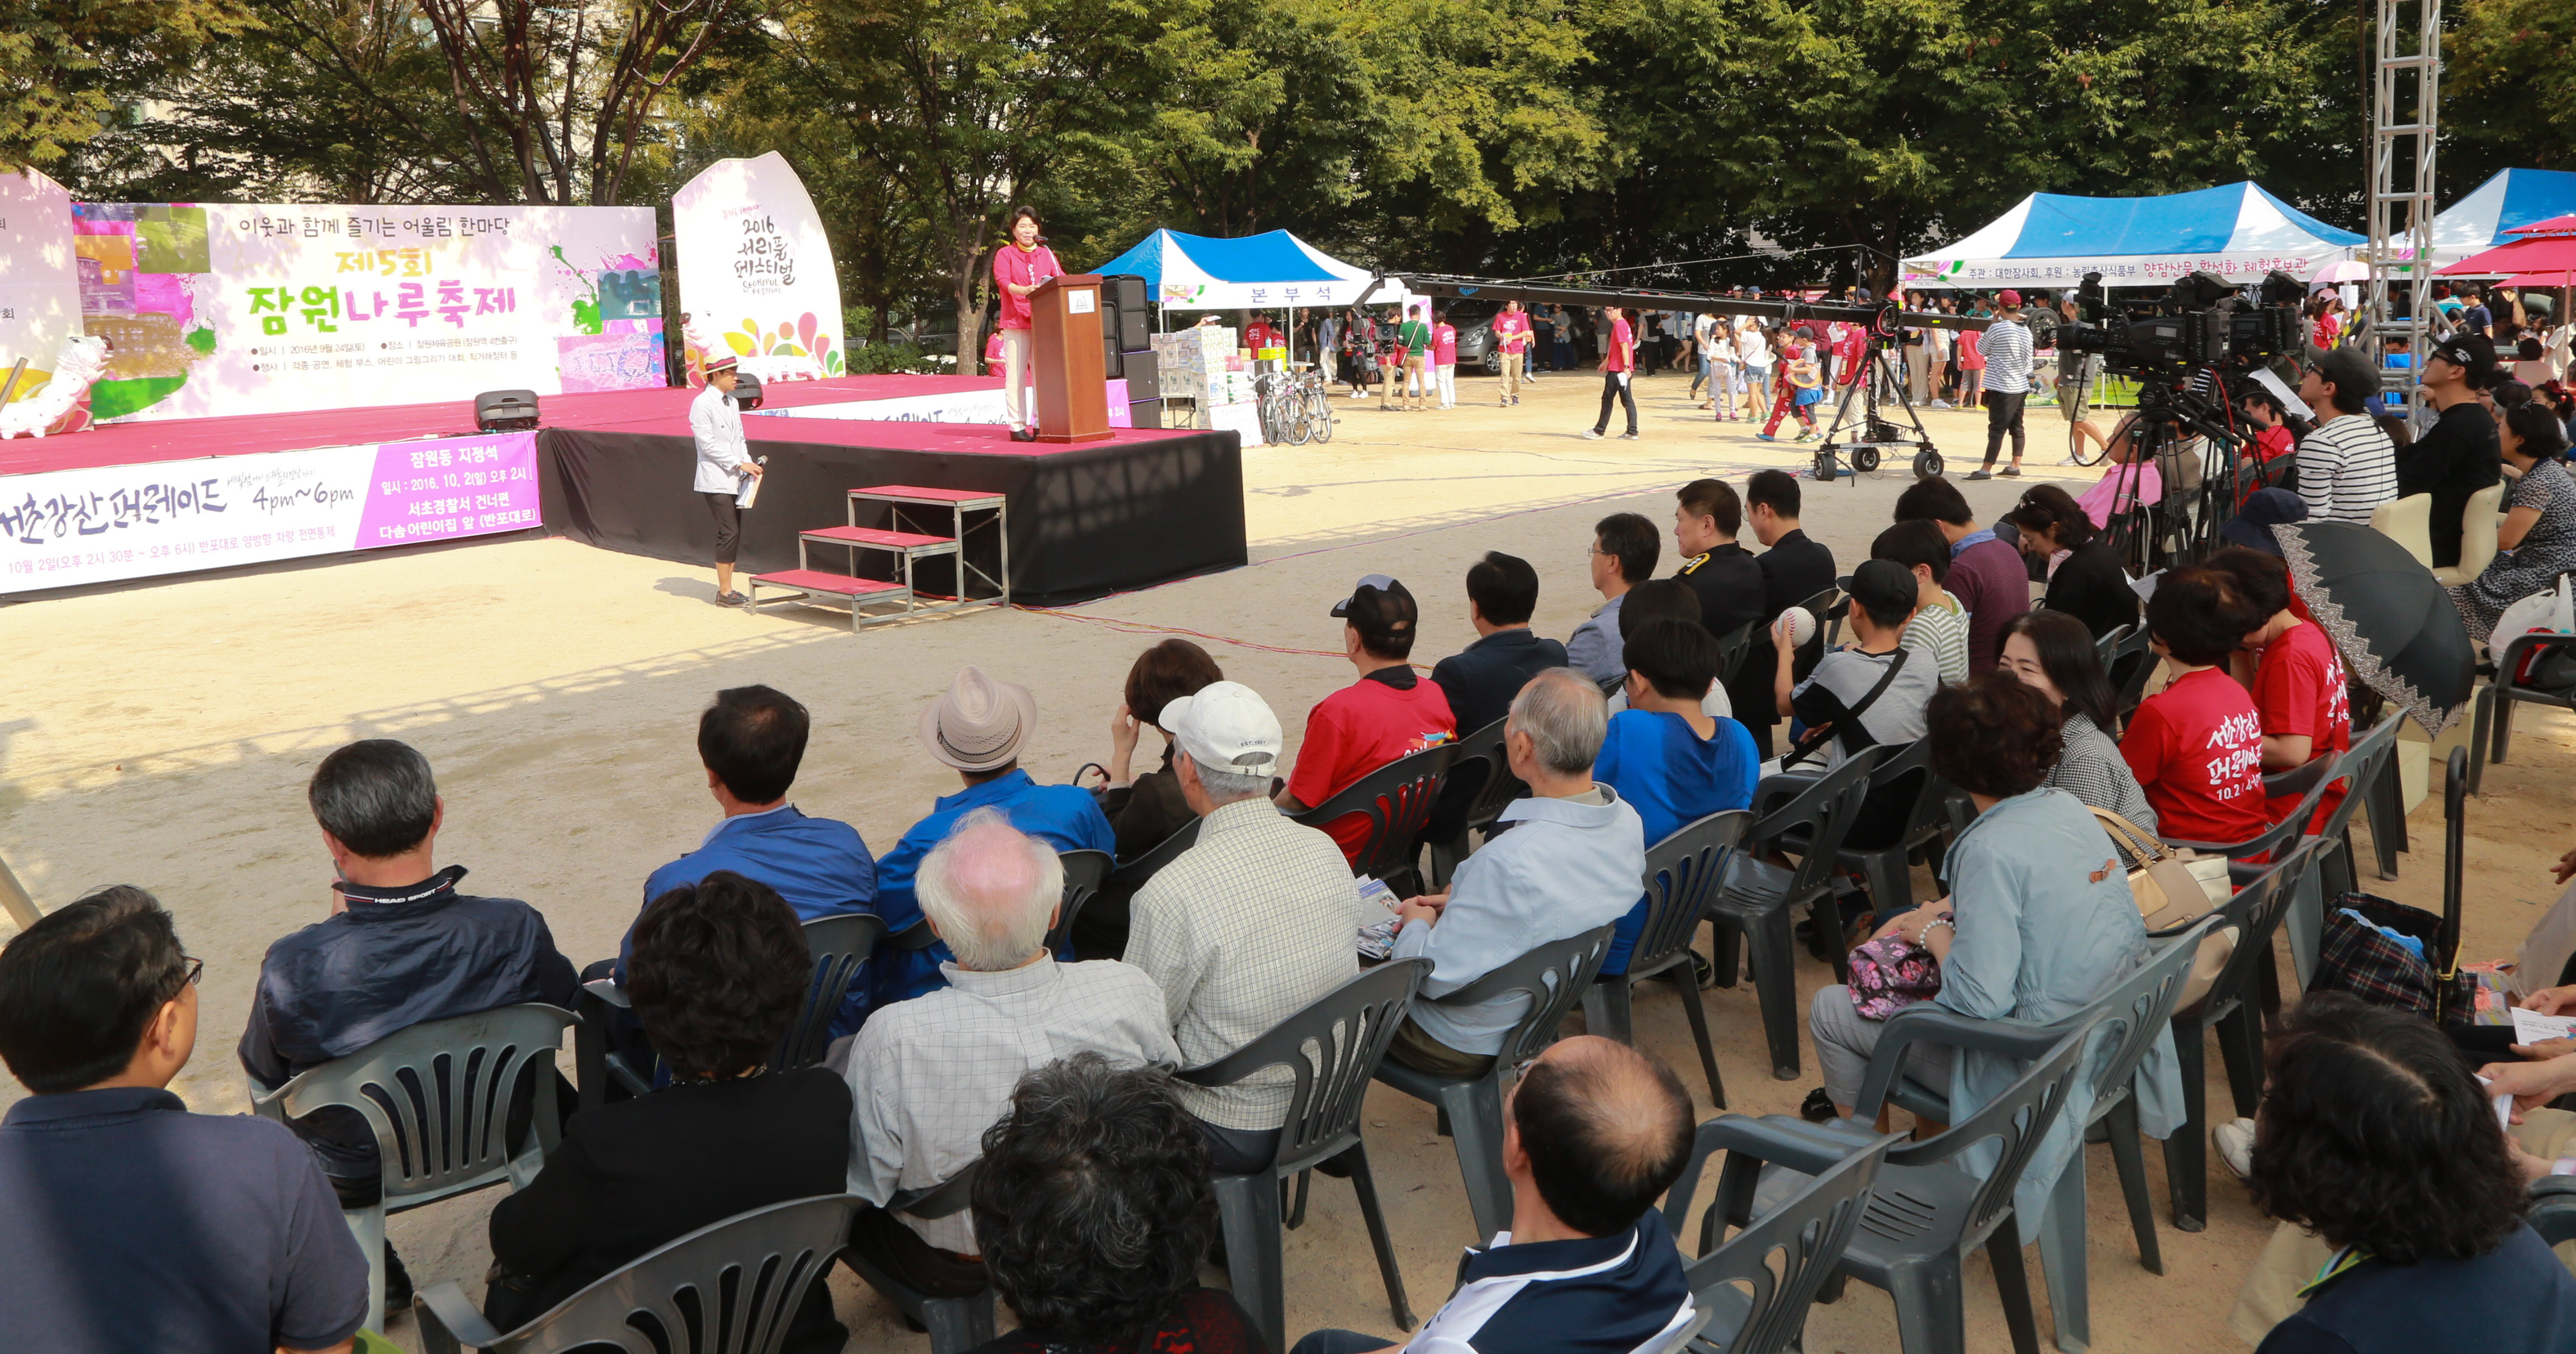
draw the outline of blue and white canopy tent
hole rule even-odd
[[[1959,241],[1901,264],[1904,287],[1989,289],[1998,287],[2073,288],[2089,272],[2100,272],[2105,286],[2164,286],[2195,271],[2214,272],[2232,282],[2256,282],[2275,269],[2303,279],[2348,255],[2365,237],[2318,222],[2248,181],[2202,190],[2154,197],[2106,198],[2034,193],[1990,224]]]
[[[2437,264],[2450,264],[2481,252],[2513,243],[2516,238],[2507,232],[2536,222],[2576,213],[2576,172],[2529,169],[2510,169],[2498,173],[2435,217],[2433,224],[2433,246]]]
[[[1358,299],[1376,278],[1371,271],[1338,261],[1283,229],[1240,238],[1204,237],[1159,228],[1131,249],[1092,270],[1101,275],[1125,274],[1145,277],[1153,303],[1167,310],[1287,309],[1348,306]],[[1406,303],[1415,298],[1390,285],[1371,297],[1371,305]]]

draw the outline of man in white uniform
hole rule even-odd
[[[741,416],[730,395],[737,382],[735,357],[723,356],[707,362],[708,383],[690,405],[689,420],[697,457],[694,487],[707,504],[716,524],[715,564],[721,605],[740,606],[747,599],[733,589],[732,580],[739,545],[740,513],[737,498],[746,476],[757,478],[764,468],[749,456]]]

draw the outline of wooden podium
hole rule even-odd
[[[1109,439],[1101,307],[1102,279],[1097,274],[1059,275],[1040,284],[1028,298],[1032,314],[1032,357],[1036,397],[1037,441],[1052,443],[1080,443]]]

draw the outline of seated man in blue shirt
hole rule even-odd
[[[1605,735],[1606,702],[1594,683],[1570,668],[1552,668],[1531,679],[1511,704],[1504,741],[1509,768],[1531,791],[1504,809],[1497,822],[1508,825],[1459,866],[1447,893],[1405,900],[1393,956],[1431,961],[1418,999],[1395,1034],[1387,1056],[1404,1065],[1439,1076],[1476,1077],[1490,1070],[1508,1032],[1527,1014],[1529,997],[1517,993],[1462,1007],[1441,1001],[1541,944],[1579,935],[1613,922],[1634,908],[1644,870],[1643,828],[1637,811],[1591,774]]]
[[[999,681],[972,665],[959,669],[949,688],[922,711],[918,737],[932,758],[957,771],[965,788],[936,800],[931,813],[913,825],[879,863],[877,906],[890,940],[875,963],[874,1002],[878,1007],[944,987],[939,965],[954,958],[946,943],[934,941],[915,949],[889,943],[922,921],[914,883],[921,862],[965,814],[983,806],[998,809],[1019,832],[1043,841],[1059,853],[1085,849],[1114,852],[1114,833],[1094,796],[1076,785],[1038,785],[1018,764],[1019,752],[1038,720],[1033,697],[1024,686]]]
[[[346,745],[324,758],[308,786],[308,801],[337,870],[332,915],[274,942],[264,960],[237,1055],[252,1082],[263,1091],[274,1090],[299,1073],[358,1051],[417,1024],[530,1002],[572,1008],[578,988],[574,967],[557,949],[543,916],[522,900],[464,895],[457,890],[464,866],[435,867],[432,850],[445,812],[425,756],[400,741],[375,738]],[[380,1170],[374,1133],[355,1110],[328,1107],[294,1123],[294,1131],[312,1146],[345,1207],[365,1206],[380,1197]],[[409,1306],[409,1278],[388,1246],[386,1261],[388,1307]]]
[[[1502,1162],[1513,1189],[1513,1227],[1467,1253],[1454,1294],[1408,1343],[1336,1330],[1314,1331],[1291,1354],[1396,1354],[1403,1350],[1474,1354],[1623,1354],[1659,1348],[1698,1318],[1680,1254],[1655,1205],[1682,1172],[1694,1133],[1689,1099],[1672,1070],[1625,1045],[1594,1035],[1562,1040],[1529,1066],[1507,1103]]]
[[[369,1312],[369,1268],[311,1151],[274,1122],[246,1115],[194,1115],[166,1087],[192,1056],[198,1023],[200,962],[184,956],[170,916],[142,889],[118,885],[47,914],[0,950],[0,1059],[29,1091],[0,1122],[0,1348],[16,1354],[83,1354],[111,1350],[201,1354],[246,1350],[345,1353]]]
[[[1720,666],[1718,641],[1698,623],[1662,617],[1639,625],[1623,645],[1628,708],[1612,713],[1593,771],[1594,781],[1609,786],[1640,815],[1648,848],[1702,817],[1750,806],[1759,770],[1752,739],[1738,721],[1709,716],[1702,707]],[[1625,974],[1648,906],[1643,898],[1622,919],[1601,973]]]
[[[695,850],[655,870],[645,883],[645,905],[673,890],[692,886],[718,870],[729,870],[777,890],[802,922],[874,910],[877,867],[859,833],[845,822],[807,816],[786,800],[809,740],[810,718],[804,706],[771,687],[755,685],[721,690],[701,717],[696,743],[711,794],[725,816]],[[866,986],[856,983],[830,1030],[834,1037],[856,1031],[867,1010]],[[632,925],[620,946],[617,975],[621,984],[632,938]]]

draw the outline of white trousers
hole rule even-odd
[[[1029,365],[1033,356],[1032,331],[1025,329],[1005,329],[1000,331],[1003,338],[1006,424],[1013,428],[1033,426],[1033,411],[1025,407],[1024,384],[1030,373]]]
[[[1437,379],[1438,405],[1443,408],[1454,407],[1456,403],[1455,364],[1443,364],[1436,367]]]

